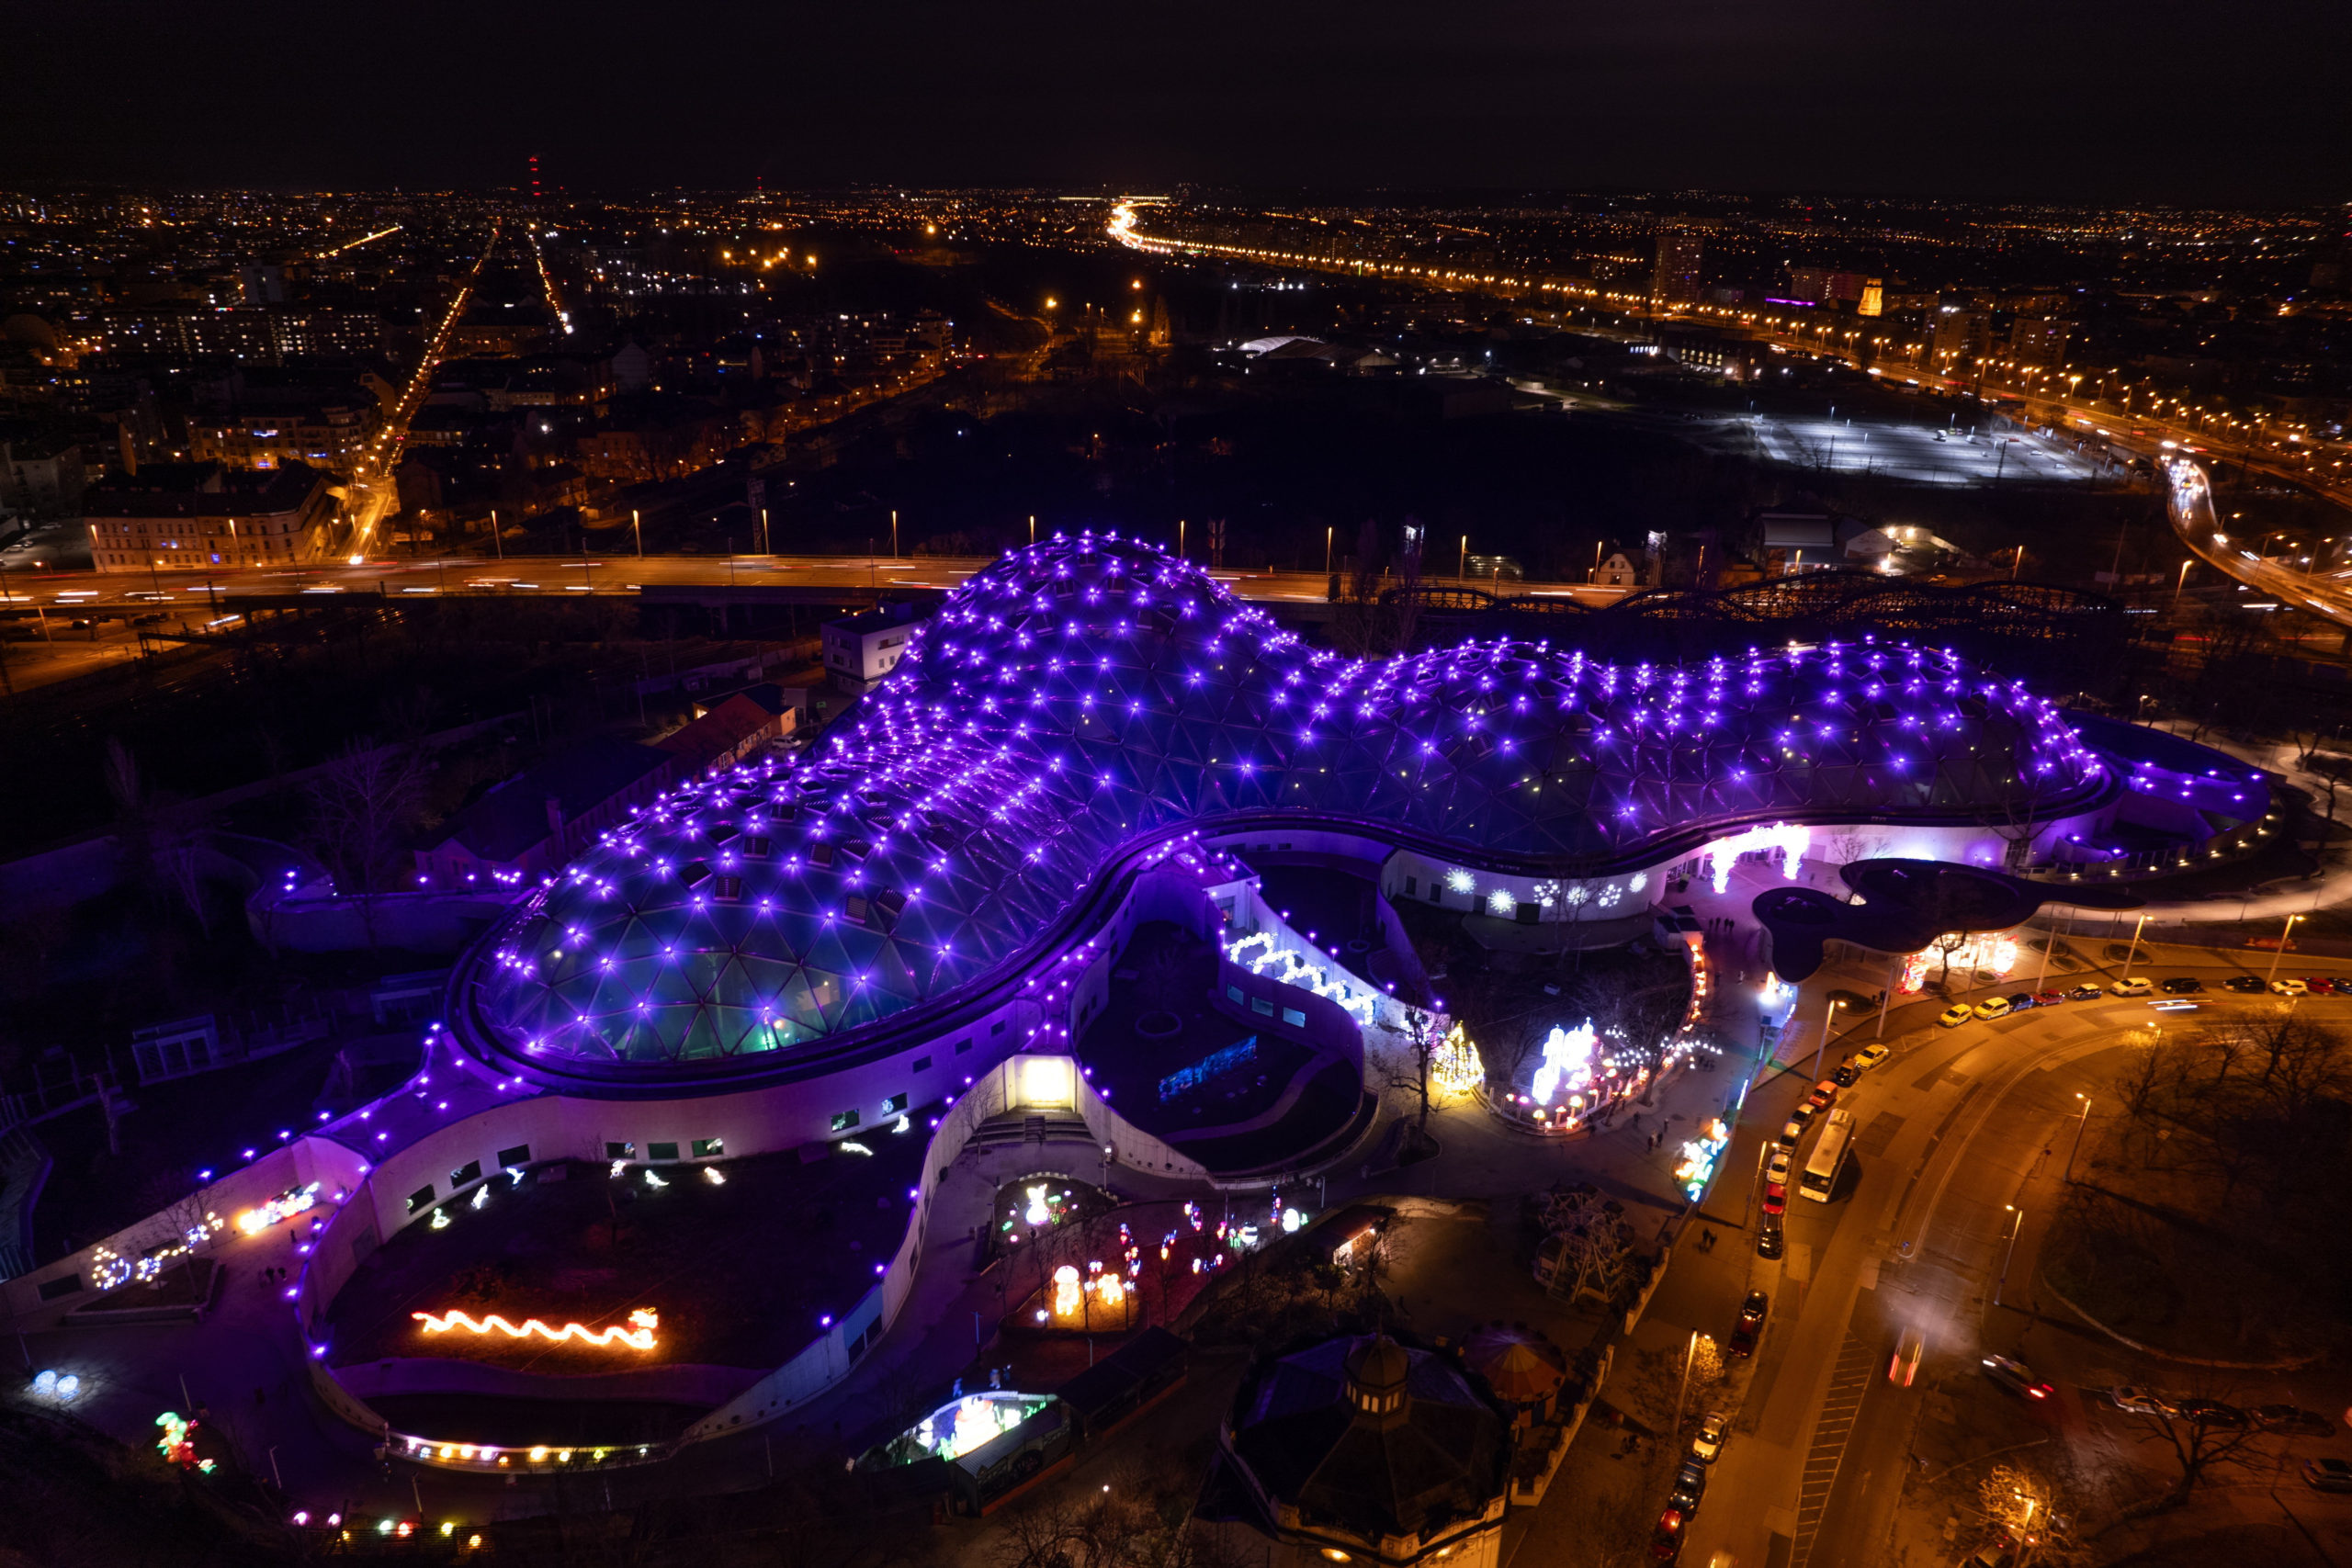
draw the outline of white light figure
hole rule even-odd
[[[1054,1275],[1055,1293],[1051,1310],[1056,1317],[1066,1321],[1082,1318],[1082,1288],[1079,1272],[1075,1266],[1065,1264],[1057,1269]]]
[[[1591,1063],[1598,1041],[1589,1019],[1572,1031],[1555,1025],[1542,1045],[1542,1061],[1532,1079],[1532,1096],[1539,1105],[1550,1105],[1559,1089],[1578,1089],[1589,1082]]]
[[[1763,852],[1777,853],[1782,858],[1784,878],[1792,881],[1798,877],[1802,859],[1810,841],[1810,830],[1802,825],[1776,824],[1769,828],[1758,827],[1709,844],[1704,852],[1711,861],[1713,890],[1719,895],[1726,892],[1732,866],[1743,854]]]
[[[1446,883],[1450,891],[1466,896],[1476,892],[1476,878],[1472,873],[1464,868],[1453,868],[1446,874]]]
[[[1516,898],[1509,889],[1497,888],[1489,895],[1488,905],[1490,913],[1496,916],[1507,918],[1513,916],[1516,910]]]
[[[1046,1201],[1047,1188],[1046,1184],[1037,1184],[1025,1189],[1025,1194],[1029,1201],[1023,1216],[1026,1223],[1033,1227],[1041,1227],[1049,1223],[1051,1216]]]
[[[1628,892],[1638,893],[1643,891],[1646,886],[1648,878],[1646,873],[1636,873],[1629,881],[1627,885]]]

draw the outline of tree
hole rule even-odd
[[[1953,956],[1969,943],[1972,935],[1962,930],[1940,933],[1930,943],[1930,948],[1940,955],[1940,969],[1939,978],[1939,990],[1949,996],[1950,990],[1950,973]]]
[[[337,878],[338,890],[356,902],[371,950],[376,944],[376,898],[393,874],[402,831],[423,803],[424,768],[417,752],[411,748],[378,746],[370,738],[356,738],[321,769],[309,784],[311,844]]]
[[[2253,1423],[2201,1389],[2199,1396],[2177,1402],[2190,1412],[2183,1415],[2177,1410],[2136,1412],[2130,1418],[2142,1442],[2155,1445],[2171,1454],[2178,1472],[2169,1490],[2132,1511],[2143,1514],[2182,1506],[2215,1468],[2246,1465],[2249,1448],[2263,1433]]]
[[[1978,1499],[1989,1547],[2011,1551],[2015,1568],[2055,1568],[2086,1560],[2073,1532],[2075,1509],[2056,1480],[2026,1464],[2003,1463],[1993,1466],[1979,1482]]]

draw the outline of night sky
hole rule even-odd
[[[410,3],[12,0],[0,11],[0,180],[414,187],[509,184],[537,151],[549,181],[579,193],[665,186],[1024,183],[1148,189],[1183,181],[1268,187],[1692,187],[2254,204],[2352,197],[2352,8],[2338,0],[1191,0],[1191,4],[838,0],[833,4]]]

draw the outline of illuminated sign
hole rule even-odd
[[[526,1320],[519,1326],[496,1314],[479,1320],[461,1311],[453,1310],[438,1316],[422,1311],[412,1314],[428,1335],[463,1329],[483,1337],[496,1331],[518,1339],[537,1336],[558,1343],[572,1340],[598,1348],[608,1348],[616,1344],[639,1350],[654,1349],[658,1315],[654,1310],[640,1308],[629,1314],[629,1327],[612,1326],[594,1331],[574,1321],[556,1330],[536,1317]]]

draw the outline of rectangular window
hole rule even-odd
[[[408,1195],[406,1202],[407,1213],[413,1215],[430,1206],[434,1201],[435,1190],[429,1184]]]
[[[694,1139],[692,1145],[693,1157],[699,1159],[724,1157],[723,1140],[718,1138]]]
[[[1250,1002],[1253,1012],[1269,1017],[1273,1016],[1275,1010],[1272,1002],[1265,998],[1252,998]]]
[[[860,1125],[860,1116],[858,1111],[854,1109],[836,1113],[831,1117],[831,1129],[833,1133],[844,1133]]]
[[[1281,1018],[1283,1022],[1291,1026],[1303,1028],[1306,1022],[1306,1017],[1302,1010],[1286,1008],[1281,1010]]]
[[[881,1115],[888,1117],[904,1114],[908,1109],[910,1099],[909,1093],[901,1092],[888,1099],[882,1103]]]
[[[1418,897],[1418,877],[1409,875],[1406,879],[1405,890],[1408,897]]]
[[[1228,985],[1226,988],[1227,998],[1231,1002],[1238,1005],[1243,1003],[1246,999],[1244,993],[1238,986]]]
[[[953,1054],[959,1055],[967,1053],[971,1047],[971,1040],[967,1037],[956,1041]]]
[[[657,1142],[648,1145],[648,1156],[650,1160],[664,1162],[678,1160],[678,1145],[675,1142]]]
[[[74,1272],[66,1274],[42,1283],[39,1288],[39,1299],[44,1302],[51,1301],[79,1292],[83,1287],[80,1273]]]
[[[478,1159],[451,1171],[450,1178],[453,1192],[481,1179],[481,1164]]]
[[[498,1152],[498,1163],[503,1168],[514,1168],[527,1165],[530,1160],[530,1146],[526,1144],[511,1146]]]
[[[911,1066],[911,1070],[918,1073],[928,1070],[933,1066],[933,1058],[925,1056],[915,1059]]]
[[[1002,1033],[1007,1026],[1004,1020],[999,1020],[990,1023],[989,1033],[992,1038]]]
[[[743,885],[741,876],[730,874],[720,874],[714,879],[713,897],[720,902],[741,902]]]
[[[607,1141],[605,1145],[605,1157],[608,1160],[623,1160],[633,1158],[635,1155],[635,1146],[633,1143]]]
[[[1515,909],[1517,923],[1533,925],[1539,923],[1541,908],[1540,904],[1532,902],[1521,902],[1516,905]]]

